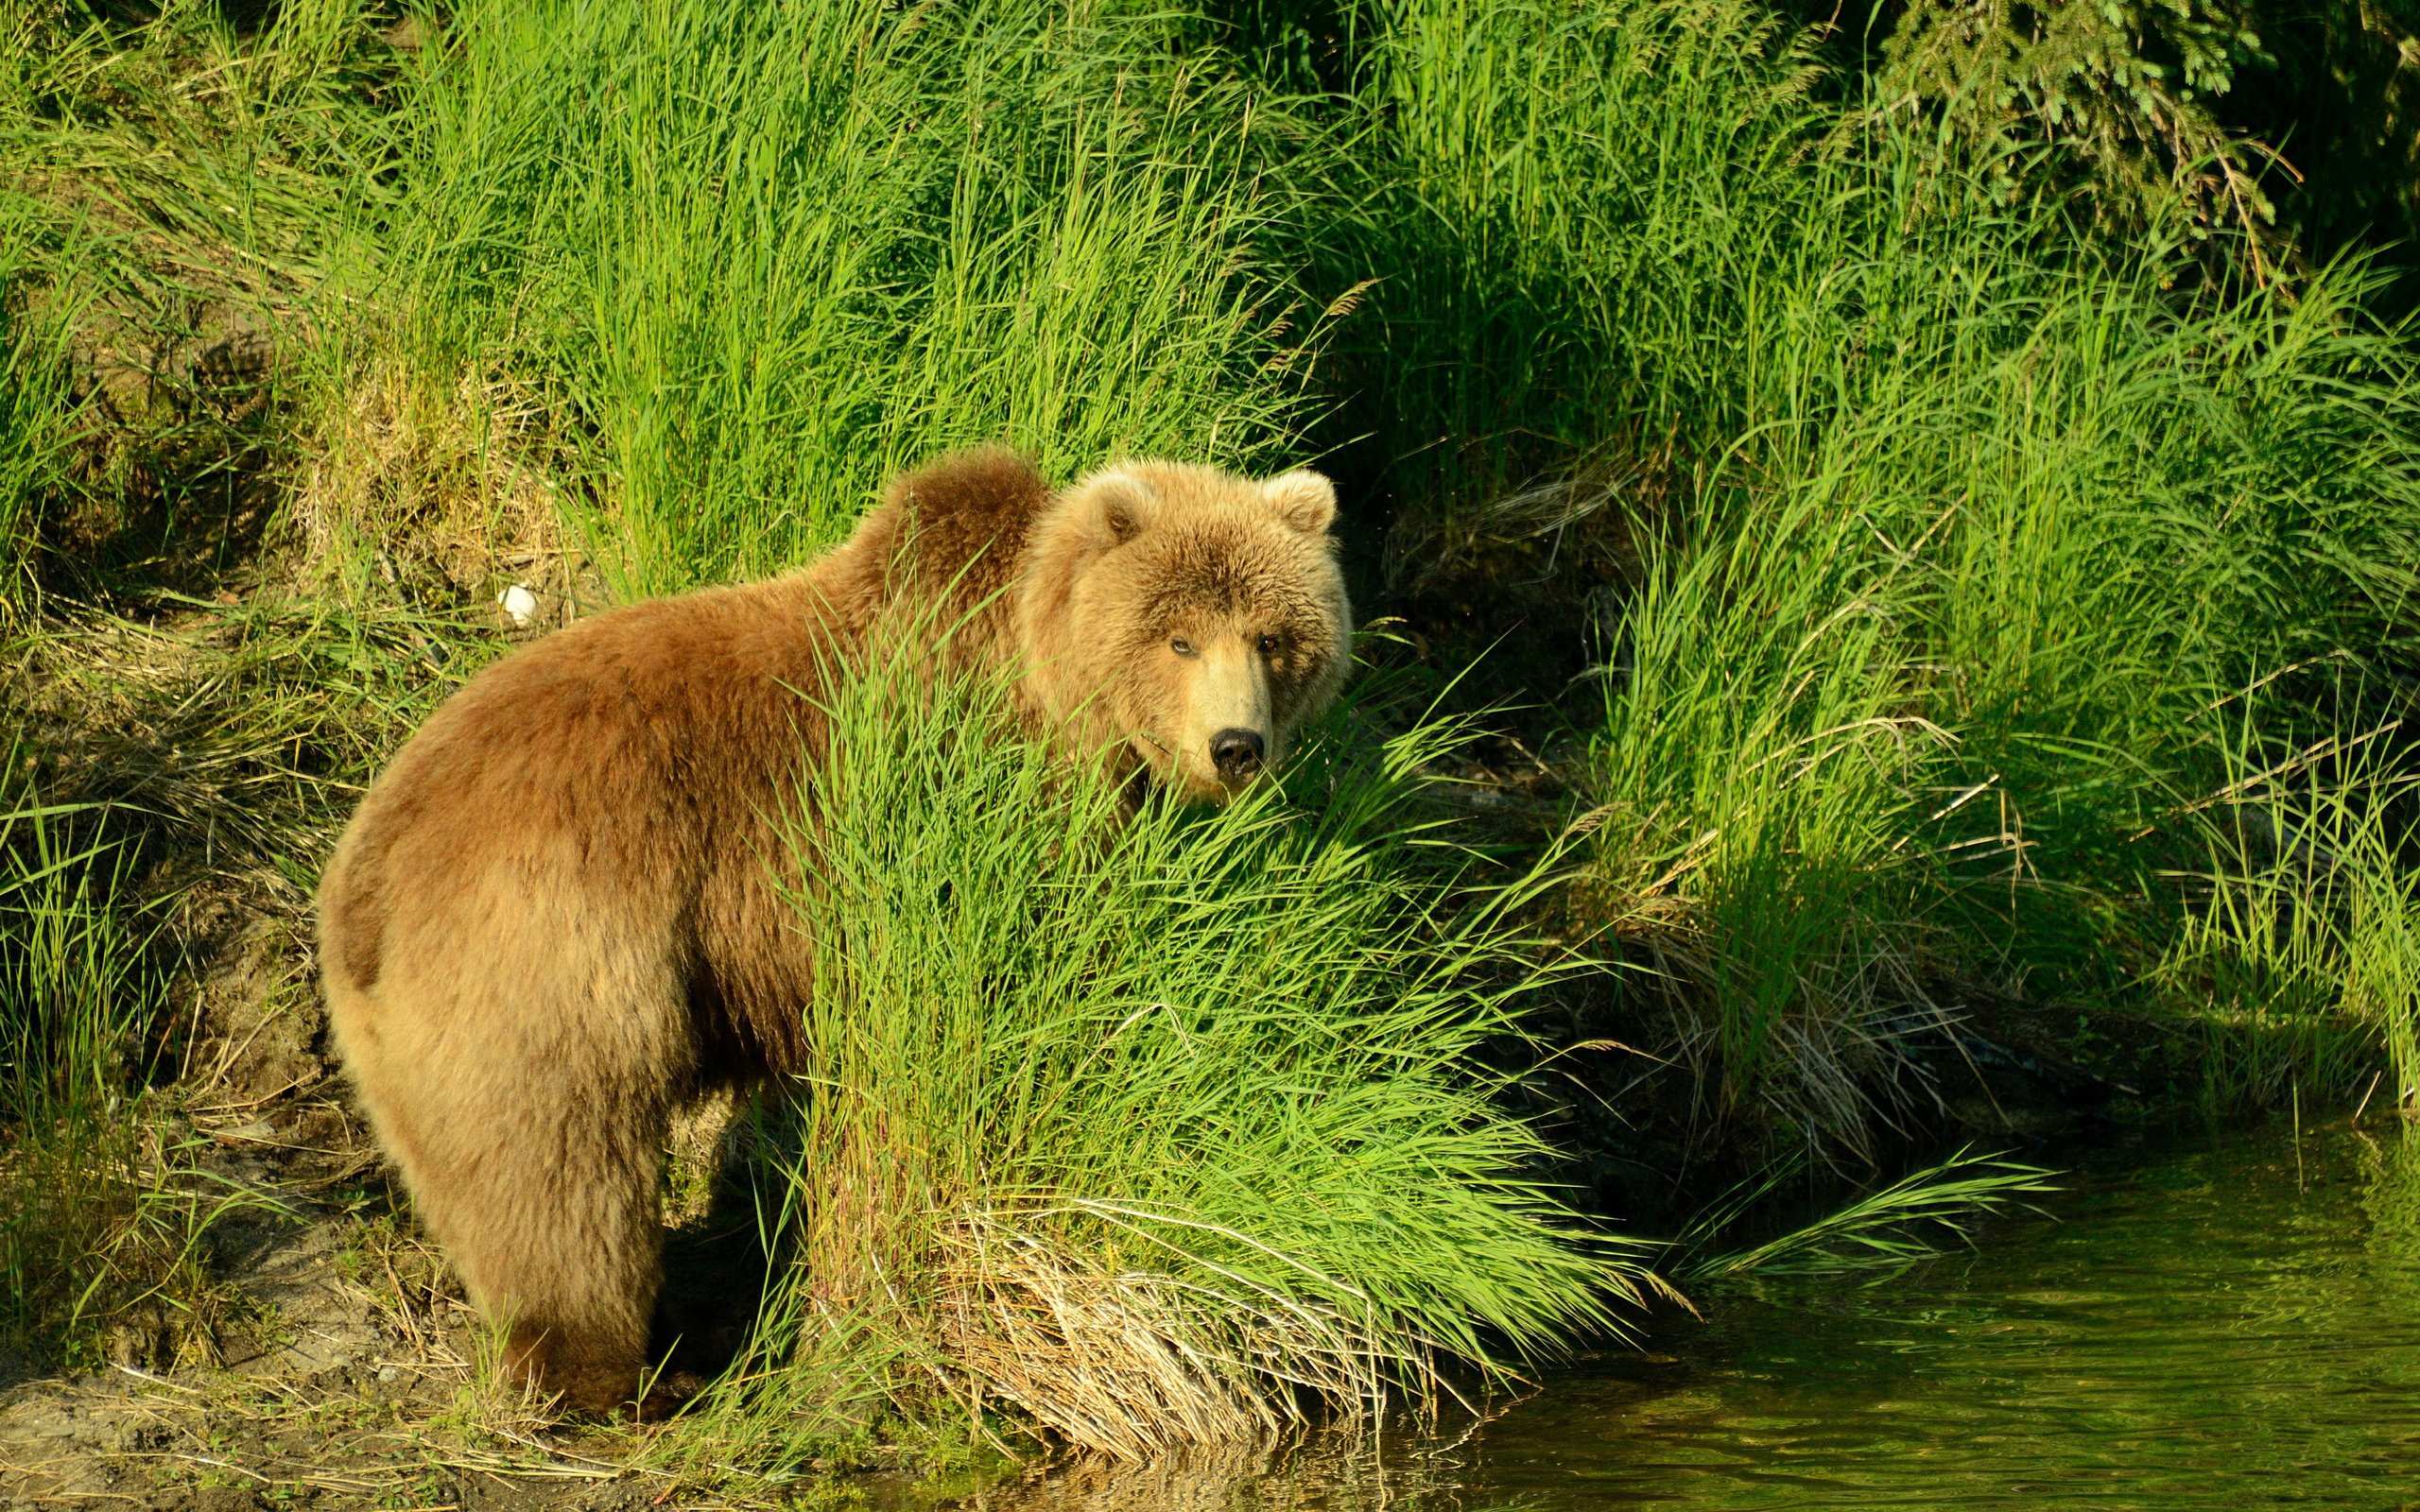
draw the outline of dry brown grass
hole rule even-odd
[[[540,396],[507,382],[464,372],[449,390],[417,378],[410,364],[391,358],[376,363],[330,405],[293,496],[292,518],[302,538],[305,571],[344,572],[367,560],[389,587],[406,583],[454,601],[491,605],[501,589],[518,583],[533,591],[541,608],[528,630],[557,627],[604,601],[602,583],[565,522],[560,468],[550,464],[550,413]]]
[[[1540,593],[1577,600],[1591,594],[1616,602],[1640,567],[1642,542],[1663,528],[1677,484],[1669,441],[1644,450],[1627,441],[1578,461],[1562,458],[1480,503],[1437,504],[1408,510],[1388,533],[1382,569],[1387,581],[1415,595],[1441,592],[1478,596],[1512,595],[1535,612]],[[1504,464],[1501,456],[1473,457],[1481,476]],[[1444,473],[1464,488],[1472,471],[1447,469]]]
[[[1236,1277],[1215,1293],[1200,1281],[1109,1264],[1100,1243],[1075,1244],[1055,1231],[1070,1211],[1024,1214],[965,1211],[937,1228],[933,1280],[939,1363],[931,1368],[945,1390],[978,1410],[985,1396],[1008,1401],[1076,1448],[1138,1463],[1184,1444],[1252,1443],[1306,1421],[1306,1402],[1379,1403],[1396,1383],[1443,1384],[1429,1358],[1404,1359],[1381,1338],[1340,1314],[1262,1293]]]

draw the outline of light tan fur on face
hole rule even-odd
[[[1148,768],[1182,796],[1216,799],[1231,792],[1209,750],[1221,730],[1256,731],[1268,768],[1340,688],[1347,668],[1351,618],[1328,534],[1336,501],[1325,479],[1297,472],[1259,484],[1202,466],[1125,462],[1053,495],[1021,458],[990,450],[955,456],[899,481],[846,542],[801,573],[631,606],[578,624],[488,667],[442,707],[399,754],[354,816],[319,890],[320,963],[339,1053],[379,1139],[482,1309],[511,1318],[510,1365],[578,1409],[604,1412],[630,1400],[641,1381],[661,1266],[656,1180],[671,1112],[707,1091],[803,1071],[797,1033],[813,959],[765,859],[784,853],[780,816],[813,807],[825,731],[816,697],[838,667],[900,622],[961,626],[943,650],[955,665],[1021,669],[1019,702],[1034,731],[1121,776]]]
[[[1317,473],[1296,472],[1258,484],[1209,467],[1161,461],[1130,461],[1093,474],[1066,491],[1037,531],[1034,573],[1017,605],[1020,641],[1037,660],[1030,680],[1043,691],[1043,711],[1070,728],[1082,749],[1129,751],[1171,790],[1196,799],[1220,800],[1244,783],[1222,776],[1214,763],[1211,741],[1224,730],[1249,730],[1263,742],[1262,772],[1278,766],[1301,725],[1332,702],[1347,665],[1352,620],[1329,530],[1336,513],[1333,489]]]

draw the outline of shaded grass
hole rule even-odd
[[[30,596],[33,539],[44,500],[60,489],[78,408],[70,379],[66,345],[72,316],[73,291],[51,290],[47,307],[34,308],[27,300],[33,271],[44,259],[49,219],[18,195],[0,189],[0,607],[12,612]]]
[[[2203,845],[2193,805],[2236,779],[2244,740],[2272,754],[2405,713],[2420,549],[2420,425],[2409,344],[2363,314],[2381,275],[2357,264],[2317,271],[2293,289],[2216,287],[2161,250],[2096,242],[2050,201],[1994,196],[1995,170],[1858,113],[1787,29],[1753,7],[1675,2],[1586,16],[1546,6],[1383,7],[1358,86],[1371,187],[1322,232],[1360,261],[1387,343],[1344,350],[1360,368],[1338,421],[1367,433],[1404,512],[1392,542],[1398,577],[1493,572],[1495,592],[1595,609],[1599,681],[1564,707],[1591,742],[1586,789],[1601,859],[1582,917],[1626,940],[1694,1075],[1701,1139],[1867,1160],[1876,1132],[1933,1099],[1911,1048],[1957,1018],[1961,981],[2043,1002],[2132,995],[2188,1015],[2144,973],[2182,925],[2177,895],[2153,879]],[[2411,858],[2389,843],[2368,861],[2394,892]]]
[[[9,869],[0,884],[0,1136],[7,1140],[0,1197],[0,1275],[6,1281],[0,1329],[52,1354],[91,1348],[95,1323],[112,1310],[117,1253],[131,1241],[139,1247],[141,1184],[129,1179],[143,1137],[126,1107],[147,1070],[164,995],[156,966],[145,958],[156,923],[127,916],[125,848],[75,842],[65,828],[73,808],[14,807],[0,818],[0,855]]]
[[[2181,872],[2187,904],[2183,922],[2147,975],[2167,995],[2198,1003],[2211,1071],[2204,1096],[2214,1103],[2277,1108],[2307,1094],[2411,1110],[2420,1095],[2420,874],[2411,869],[2409,796],[2415,779],[2400,760],[2393,726],[2287,753],[2249,746],[2238,753],[2239,776],[2193,808],[2205,847],[2200,865]]]
[[[16,1124],[100,1117],[147,1075],[162,992],[156,969],[146,959],[153,934],[139,918],[124,917],[131,891],[126,849],[118,843],[77,844],[66,826],[77,806],[21,807],[0,816],[0,850],[10,865],[0,899],[9,908],[8,996],[12,1009],[5,1022],[7,1079],[0,1086],[6,1118]]]
[[[375,31],[376,8],[320,4],[276,7],[248,29],[243,13],[199,0],[176,0],[153,9],[29,4],[0,41],[0,192],[40,232],[20,272],[24,299],[62,322],[59,356],[78,413],[72,442],[18,538],[42,549],[41,579],[86,600],[164,586],[196,594],[252,575],[278,541],[279,475],[309,425],[293,405],[343,361],[361,311],[335,284],[359,244],[354,231],[383,195],[387,134],[376,120],[393,55]]]
[[[112,1362],[148,1369],[213,1363],[230,1326],[267,1327],[229,1285],[216,1250],[220,1225],[244,1213],[291,1216],[268,1187],[227,1176],[219,1150],[188,1115],[214,1099],[204,1068],[244,1047],[205,1038],[231,1026],[205,1021],[212,957],[267,916],[276,938],[291,938],[316,883],[315,858],[376,762],[454,684],[430,661],[456,656],[465,676],[482,648],[397,607],[354,616],[327,606],[199,607],[182,626],[143,626],[87,611],[63,623],[54,597],[45,620],[8,646],[12,699],[7,781],[17,801],[0,816],[0,1270],[9,1281],[0,1332],[43,1362],[82,1369]]]
[[[167,1030],[169,980],[158,946],[163,909],[136,902],[125,841],[89,841],[75,806],[28,806],[0,814],[0,1337],[50,1357],[90,1366],[105,1352],[128,1363],[172,1365],[210,1353],[213,1326],[230,1299],[207,1274],[206,1231],[246,1195],[214,1189],[193,1165],[194,1143],[147,1093]]]
[[[1544,534],[1577,565],[1616,570],[1624,553],[1616,498],[1656,495],[1696,448],[1728,441],[1682,430],[1760,374],[1736,358],[1759,343],[1760,284],[1809,271],[1768,263],[1772,247],[1822,195],[1790,192],[1819,113],[1804,96],[1817,78],[1802,41],[1774,14],[1728,0],[1670,0],[1619,8],[1409,0],[1348,8],[1362,35],[1348,119],[1355,166],[1306,222],[1305,254],[1322,288],[1367,290],[1363,316],[1338,332],[1339,410],[1322,431],[1397,514],[1385,565],[1391,580],[1412,585],[1500,565],[1507,545]],[[1600,510],[1608,540],[1569,527]]]
[[[1624,814],[1653,815],[1666,850],[1703,839],[1687,884],[1720,1034],[1727,1098],[1762,1076],[1761,1049],[1783,1016],[1856,1022],[1886,1010],[1930,1014],[1927,982],[1977,973],[2040,1000],[2128,993],[2182,920],[2175,894],[2152,879],[2203,843],[2196,814],[2245,768],[2321,739],[2332,720],[2393,721],[2407,702],[2389,676],[2409,632],[2413,527],[2419,522],[2410,362],[2322,284],[2291,307],[2264,296],[2178,310],[2144,279],[2086,278],[2012,259],[1941,319],[1938,336],[1903,335],[1886,363],[1866,334],[1842,329],[1835,370],[1778,395],[1797,411],[1740,448],[1737,475],[1711,479],[1675,542],[1645,552],[1647,581],[1616,619],[1597,796]],[[2410,859],[2390,840],[2361,852],[2376,886],[2400,893]],[[2320,683],[2296,669],[2346,663],[2372,670]],[[1856,1144],[1854,1117],[1819,1132]]]
[[[50,623],[9,646],[9,671],[20,695],[21,765],[49,799],[109,805],[108,832],[149,847],[146,859],[181,883],[205,878],[238,881],[269,905],[300,914],[316,885],[316,863],[383,758],[451,691],[506,644],[450,614],[417,611],[385,592],[361,606],[260,598],[247,604],[177,603],[178,618],[147,625],[56,603]]]
[[[2059,1191],[2049,1182],[2057,1173],[1994,1155],[1975,1155],[1962,1148],[1942,1161],[1889,1182],[1813,1220],[1743,1248],[1705,1254],[1706,1247],[1804,1167],[1788,1165],[1725,1194],[1702,1210],[1673,1245],[1680,1256],[1673,1271],[1685,1283],[1711,1283],[1762,1275],[1833,1274],[1900,1268],[1940,1253],[1945,1241],[1972,1244],[1974,1225],[2023,1203],[2023,1196]]]

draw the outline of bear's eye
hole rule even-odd
[[[1192,657],[1198,654],[1193,644],[1188,641],[1180,637],[1171,640],[1170,645],[1175,654],[1184,657]]]
[[[1274,635],[1264,635],[1258,639],[1257,649],[1262,655],[1274,655],[1280,649],[1280,640]]]

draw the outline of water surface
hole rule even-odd
[[[1555,1372],[1533,1396],[1435,1435],[1318,1435],[1281,1453],[1113,1471],[1065,1471],[982,1498],[995,1508],[1518,1507],[1536,1509],[1647,1505],[1689,1509],[2420,1507],[2420,1140],[2373,1115],[2367,1128],[2272,1126],[2171,1145],[2059,1158],[2068,1172],[2040,1215],[1996,1223],[1978,1248],[1862,1281],[1788,1280],[1706,1297],[1708,1325],[1659,1327],[1640,1353],[1607,1352]]]

